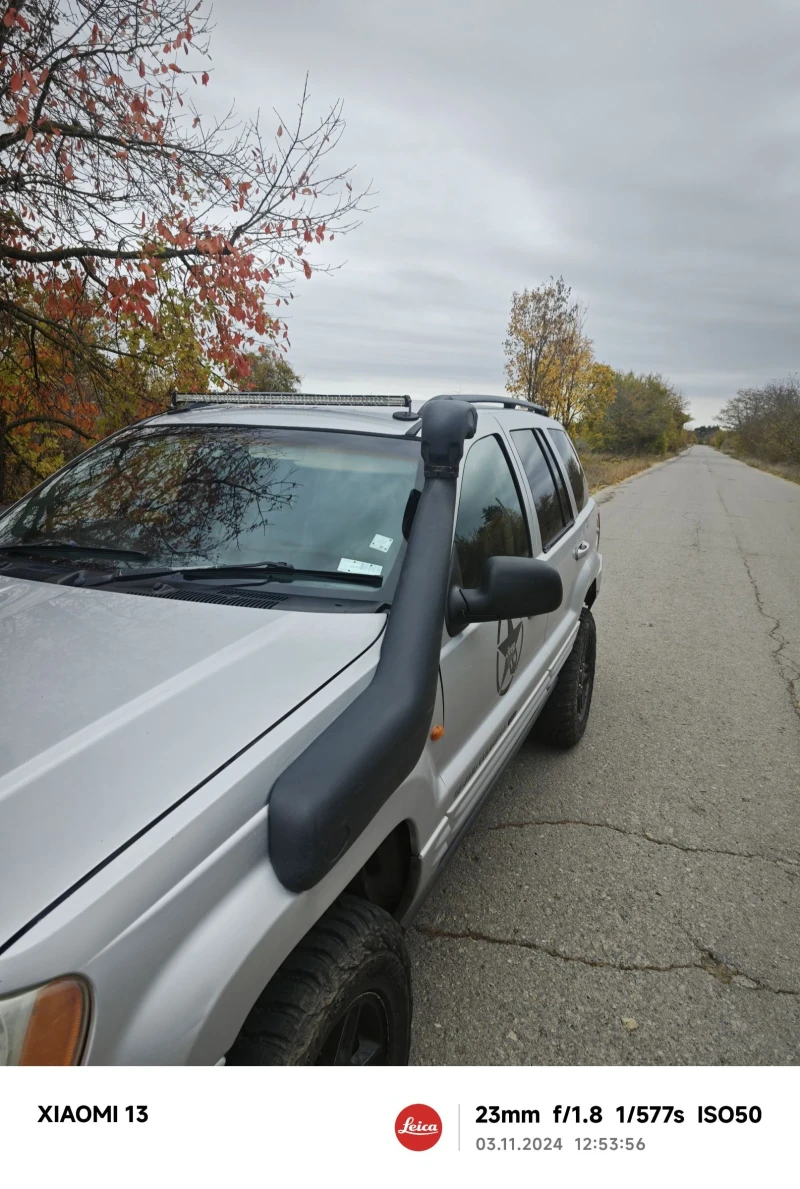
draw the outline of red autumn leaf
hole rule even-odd
[[[312,270],[307,260],[304,260],[303,263],[304,272],[307,279],[311,279],[310,278],[312,274]]]
[[[9,85],[11,93],[16,94],[21,90],[23,83],[22,75],[20,71],[16,71],[12,76]]]
[[[74,179],[75,175],[75,171],[72,164],[67,164],[64,171],[64,176],[66,181],[70,181]]]
[[[4,15],[2,24],[6,27],[11,27],[15,21],[16,15],[16,9],[10,7]]]
[[[201,76],[201,81],[204,86],[208,84],[210,77],[208,73],[204,71]]]
[[[277,130],[277,136],[280,137],[283,135],[283,131],[282,126],[279,126]]]

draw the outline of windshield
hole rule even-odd
[[[383,582],[390,575],[403,542],[403,517],[419,468],[419,444],[400,438],[251,426],[182,426],[143,426],[102,444],[62,471],[0,520],[0,547],[41,543],[42,551],[79,546],[86,551],[80,564],[96,564],[88,551],[97,547],[96,563],[134,574],[137,569],[282,563],[301,569],[376,576]]]

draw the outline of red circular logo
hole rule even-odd
[[[441,1137],[442,1129],[441,1118],[434,1109],[426,1105],[417,1103],[406,1107],[398,1114],[395,1124],[395,1133],[398,1139],[406,1148],[416,1151],[426,1150],[434,1146]]]

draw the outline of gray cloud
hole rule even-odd
[[[349,126],[338,152],[341,164],[357,163],[357,181],[374,181],[376,207],[356,232],[325,249],[332,264],[347,260],[340,272],[299,285],[291,316],[292,359],[309,387],[398,391],[503,390],[503,341],[511,292],[560,272],[587,304],[598,357],[619,368],[662,372],[684,388],[699,421],[708,421],[736,388],[800,369],[800,99],[796,71],[800,9],[777,0],[670,0],[532,2],[304,0],[279,8],[250,0],[226,0],[215,12],[213,95],[220,103],[235,95],[240,112],[293,110],[307,70],[316,108],[342,96]]]

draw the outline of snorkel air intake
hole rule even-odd
[[[477,420],[475,407],[457,399],[433,399],[423,406],[421,417],[421,451],[424,464],[424,481],[375,673],[370,683],[276,780],[269,798],[269,847],[271,863],[283,886],[297,893],[313,887],[329,872],[415,766],[424,749],[435,706],[440,649],[449,585],[457,481],[465,440],[474,436]]]

